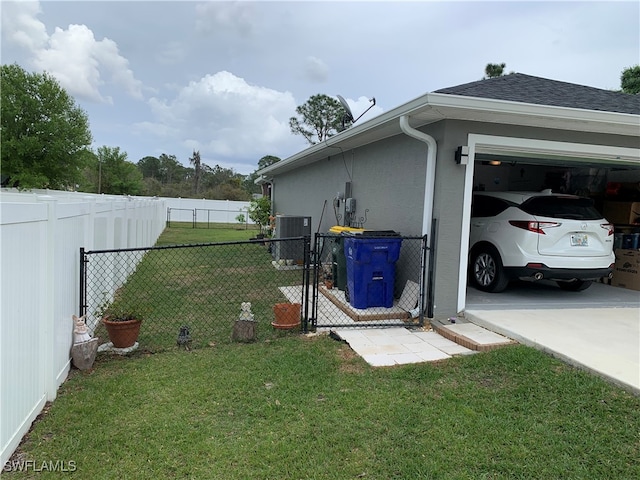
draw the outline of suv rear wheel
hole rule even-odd
[[[480,290],[493,293],[497,293],[503,291],[509,283],[509,279],[504,270],[500,256],[495,248],[488,246],[484,246],[473,251],[470,260],[470,275],[473,285]]]

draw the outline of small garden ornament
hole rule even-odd
[[[180,327],[177,342],[178,347],[183,346],[188,352],[190,349],[191,342],[190,329],[188,325],[184,325]]]
[[[254,318],[254,315],[251,311],[251,302],[241,302],[241,312],[233,327],[232,340],[248,342],[255,341],[256,337],[256,322]]]
[[[73,314],[72,318],[74,323],[74,343],[71,349],[71,353],[73,364],[80,370],[90,370],[95,360],[98,347],[99,338],[92,338],[88,332],[85,322],[85,316],[79,317]]]

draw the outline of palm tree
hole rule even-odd
[[[192,157],[189,158],[190,163],[194,166],[195,171],[194,178],[194,193],[197,194],[199,193],[200,183],[202,173],[200,153],[194,150]]]

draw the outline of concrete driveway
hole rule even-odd
[[[550,284],[516,285],[499,294],[484,294],[470,288],[467,295],[466,320],[524,344],[537,348],[580,368],[585,368],[640,396],[640,292],[596,283],[583,292],[564,292]]]

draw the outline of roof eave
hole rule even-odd
[[[261,176],[269,176],[288,171],[308,163],[313,163],[338,152],[345,146],[350,149],[400,133],[399,118],[404,115],[409,116],[411,126],[417,128],[444,119],[469,120],[547,128],[551,128],[623,135],[640,136],[640,115],[552,106],[439,93],[428,93],[378,116],[359,125],[355,125],[340,133],[257,172]],[[352,141],[374,130],[379,130],[378,136],[361,143]]]

